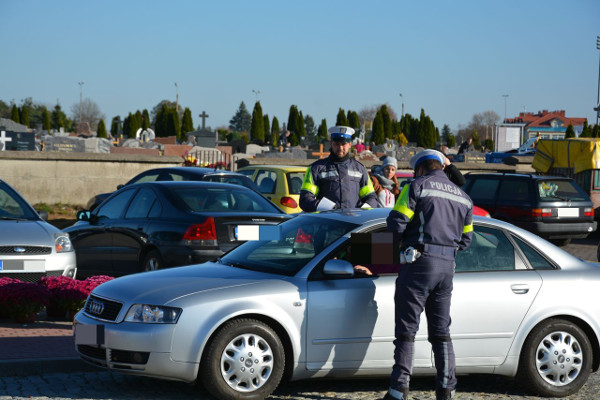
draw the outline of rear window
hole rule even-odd
[[[300,194],[300,189],[301,189],[305,173],[301,172],[292,172],[287,174],[289,193],[290,194]]]
[[[540,200],[542,202],[554,202],[563,200],[580,201],[589,200],[587,195],[574,181],[566,180],[538,180],[537,184]]]
[[[281,213],[281,211],[263,197],[253,191],[245,190],[236,190],[216,188],[196,187],[186,187],[173,189],[174,194],[189,207],[190,210],[196,212],[217,212],[240,211],[250,211],[274,213]]]
[[[475,203],[480,202],[490,201],[494,201],[497,188],[499,184],[499,180],[495,179],[477,178],[469,188],[468,194]],[[466,187],[470,186],[467,183],[465,186]]]

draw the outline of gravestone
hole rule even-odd
[[[36,151],[35,138],[35,134],[27,132],[22,132],[6,131],[2,130],[0,133],[0,151],[14,150],[17,151]]]
[[[266,146],[260,146],[256,144],[247,144],[245,153],[249,155],[250,156],[255,156],[256,154],[260,154],[268,151],[270,147]]]
[[[76,153],[80,153],[85,152],[85,139],[76,137],[46,136],[44,139],[44,152],[59,152]]]
[[[77,126],[76,131],[78,135],[92,136],[92,132],[90,126],[88,122],[80,122]]]
[[[209,130],[204,129],[199,131],[194,131],[186,133],[186,140],[188,143],[192,143],[200,147],[205,147],[214,148],[216,145],[216,133]]]

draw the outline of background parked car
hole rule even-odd
[[[0,180],[0,277],[9,277],[30,282],[37,282],[42,277],[63,275],[71,277],[75,277],[77,271],[75,253],[68,235],[45,221],[38,213],[20,194],[4,181]],[[48,213],[42,213],[46,218]]]
[[[116,276],[207,261],[215,258],[243,242],[236,237],[237,225],[276,225],[289,217],[260,194],[243,186],[221,183],[188,181],[164,182],[139,183],[125,186],[111,196],[92,212],[79,212],[77,224],[65,229],[70,235],[76,251],[80,278],[101,274]]]
[[[300,166],[278,165],[254,165],[241,168],[236,172],[249,176],[258,186],[261,193],[280,207],[287,213],[298,213],[302,211],[299,205],[299,196],[305,173],[307,167]]]
[[[474,203],[488,211],[492,217],[507,221],[539,235],[560,245],[567,245],[572,238],[585,238],[597,229],[597,223],[594,219],[594,211],[592,203],[589,197],[573,179],[562,177],[507,173],[470,173],[465,175],[466,182],[463,188],[472,199]]]
[[[229,183],[242,185],[259,192],[258,188],[251,179],[247,178],[245,175],[230,171],[211,168],[191,167],[166,167],[162,168],[149,169],[135,176],[126,183],[116,187],[119,189],[130,184],[158,181],[199,181],[203,180],[208,181]],[[90,211],[94,209],[104,200],[109,197],[111,193],[101,193],[91,198],[88,202],[86,207]]]
[[[351,254],[365,254],[364,236],[353,242],[351,233],[379,235],[386,233],[389,210],[380,209],[303,213],[281,224],[279,240],[248,241],[214,262],[115,279],[93,290],[83,311],[75,315],[75,340],[80,357],[92,364],[125,373],[192,382],[198,379],[216,399],[255,399],[268,397],[284,376],[297,380],[315,377],[348,378],[371,376],[389,377],[393,363],[394,297],[397,274],[391,271],[369,276],[355,273]],[[468,249],[457,254],[452,303],[452,328],[457,374],[492,373],[512,377],[518,374],[527,389],[547,397],[565,397],[578,391],[599,364],[600,303],[595,301],[600,283],[599,264],[582,261],[530,232],[495,219],[475,217],[472,243]],[[415,339],[414,375],[435,375],[434,361],[424,321]]]

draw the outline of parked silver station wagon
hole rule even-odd
[[[42,219],[38,213],[20,194],[4,181],[0,180],[0,277],[8,277],[30,282],[37,282],[41,277],[63,275],[75,278],[76,273],[76,257],[68,235]]]
[[[214,262],[122,277],[99,286],[91,293],[84,308],[75,318],[75,342],[81,358],[89,363],[124,373],[188,382],[200,381],[217,399],[265,399],[284,379],[375,377],[388,377],[393,363],[394,317],[394,292],[397,275],[392,269],[372,276],[358,275],[347,258],[356,242],[352,240],[352,233],[385,232],[388,209],[344,210],[300,215],[279,225],[280,237],[246,242]],[[600,302],[595,301],[600,283],[600,265],[577,258],[533,234],[502,221],[475,217],[473,244],[457,256],[452,305],[452,330],[458,374],[495,374],[522,378],[531,392],[550,397],[563,397],[578,391],[600,364]],[[431,345],[427,341],[426,320],[423,316],[415,345],[414,374],[435,374]]]

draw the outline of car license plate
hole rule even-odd
[[[0,260],[0,271],[3,270],[3,260]]]
[[[577,208],[559,208],[557,209],[557,213],[558,217],[579,217],[579,209]]]
[[[104,324],[93,325],[75,324],[74,326],[75,344],[80,345],[93,345],[98,346],[104,344]]]

